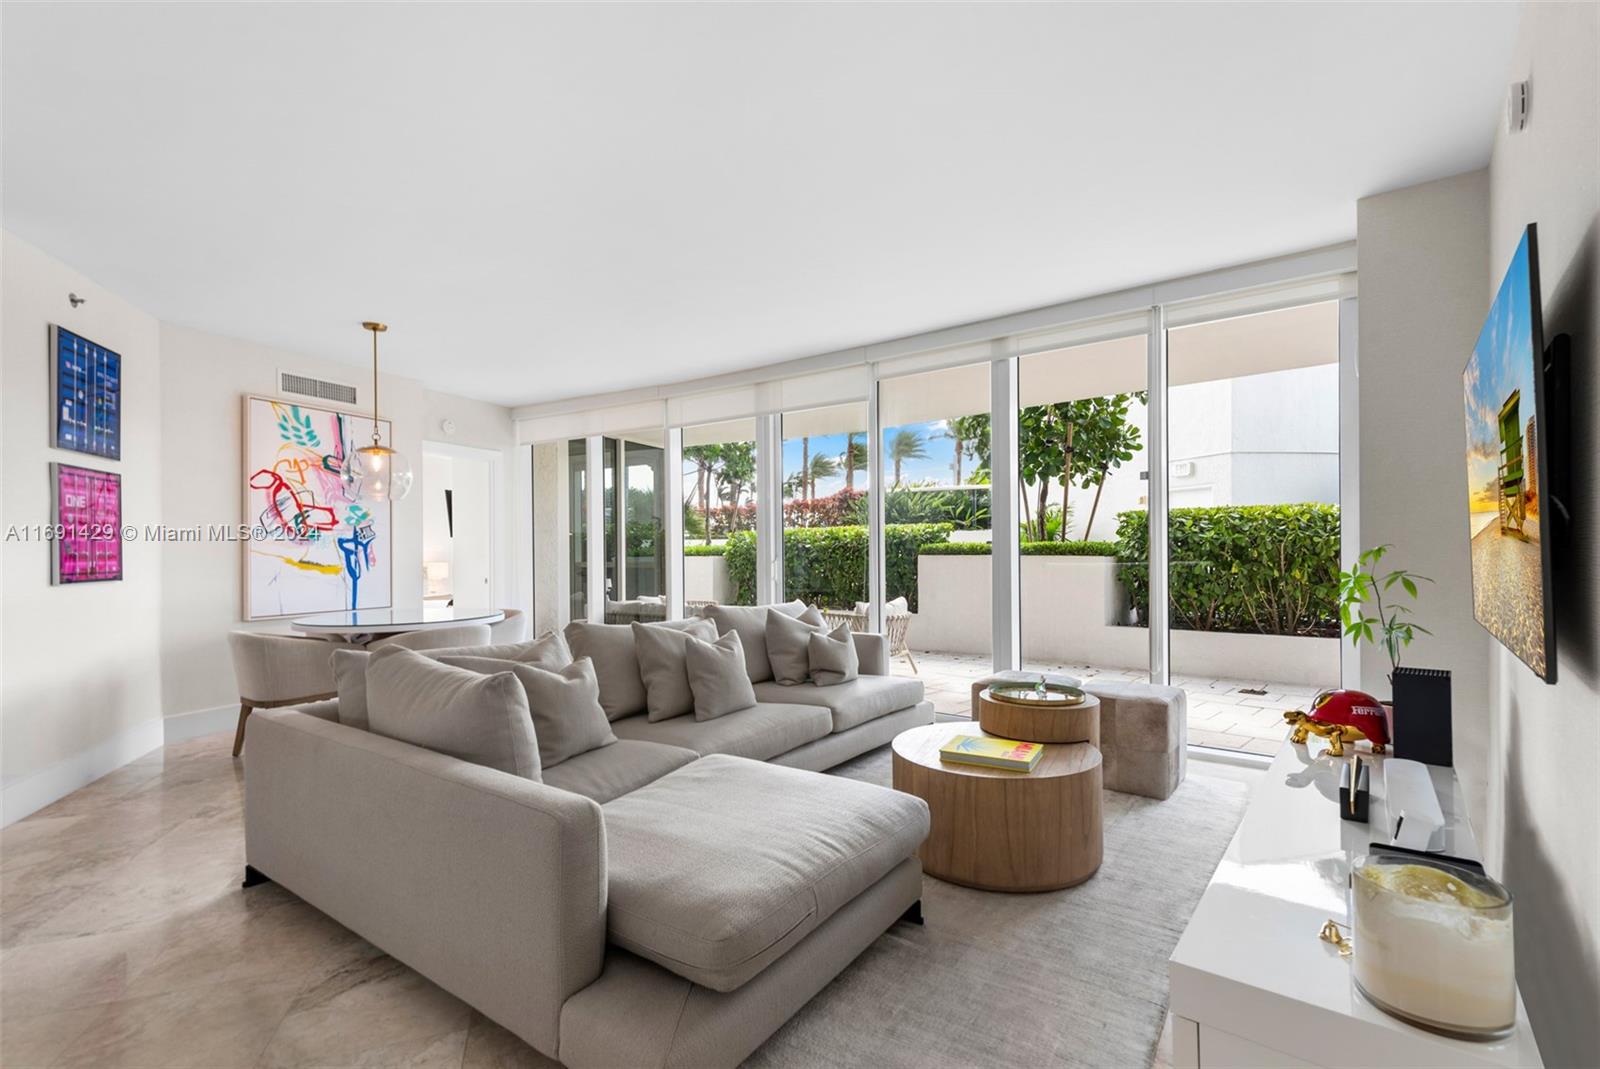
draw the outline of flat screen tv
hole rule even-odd
[[[1535,226],[1529,225],[1516,249],[1464,371],[1466,446],[1473,604],[1476,620],[1541,678],[1554,683],[1556,675],[1550,530],[1544,505],[1549,484],[1548,418]]]

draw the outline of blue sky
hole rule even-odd
[[[902,466],[902,479],[908,484],[930,480],[945,484],[953,483],[954,442],[946,436],[946,421],[931,421],[907,425],[910,429],[922,435],[928,458],[906,462]],[[814,436],[808,441],[811,455],[829,455],[838,459],[845,451],[846,434]],[[800,438],[785,439],[783,446],[783,466],[786,479],[800,470],[802,446]],[[817,481],[817,496],[827,496],[843,488],[845,484],[842,466],[837,476]],[[855,484],[856,490],[864,490],[868,487],[867,473],[857,470]],[[977,465],[975,460],[968,458],[963,461],[963,478]],[[889,428],[884,431],[885,444],[900,428]],[[866,444],[866,433],[856,436],[859,443]]]
[[[1484,485],[1497,477],[1500,449],[1498,414],[1513,390],[1520,389],[1519,425],[1524,429],[1534,414],[1535,394],[1534,374],[1536,363],[1532,347],[1527,238],[1525,234],[1511,261],[1463,375],[1465,387],[1468,479],[1473,511],[1487,511],[1495,508],[1494,499],[1483,494]]]

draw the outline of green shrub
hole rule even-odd
[[[1022,542],[1020,548],[1021,555],[1056,556],[1102,556],[1111,557],[1117,555],[1117,543],[1105,541],[1071,541],[1067,542]],[[987,542],[947,542],[922,546],[919,552],[925,555],[991,555],[991,544]]]
[[[786,529],[784,547],[785,586],[788,596],[831,608],[850,608],[858,601],[867,600],[868,532],[865,526],[846,526]],[[894,524],[885,526],[886,585],[889,598],[905,596],[913,612],[917,606],[917,553],[923,545],[947,540],[952,529],[949,523],[935,524]],[[735,604],[753,604],[756,572],[755,534],[747,531],[730,535],[724,554],[735,591]]]
[[[1173,629],[1289,635],[1338,635],[1337,599],[1341,519],[1337,506],[1317,504],[1274,505],[1171,509],[1169,527],[1169,582]],[[1148,619],[1149,586],[1147,513],[1137,510],[1119,514],[1118,539],[1119,574],[1140,621]]]
[[[687,557],[706,557],[723,556],[725,552],[725,545],[720,544],[685,544],[683,554]]]

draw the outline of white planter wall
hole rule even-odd
[[[1145,628],[1121,625],[1128,615],[1127,597],[1117,578],[1114,557],[1022,557],[1021,623],[1024,663],[1090,664],[1111,668],[1145,668],[1148,664],[1148,633]],[[1273,681],[1321,686],[1338,684],[1340,648],[1337,639],[1174,630],[1171,636],[1171,662],[1174,675]],[[912,624],[908,642],[913,650],[976,654],[990,654],[991,559],[987,556],[919,555],[919,611]]]
[[[725,604],[733,602],[734,590],[725,558],[718,556],[684,557],[684,596],[686,601],[712,601]]]

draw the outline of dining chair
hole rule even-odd
[[[483,646],[491,644],[491,626],[486,624],[470,624],[400,633],[372,640],[365,648],[375,651],[387,646],[398,646],[413,650],[423,650],[467,646]]]
[[[335,697],[336,691],[331,663],[333,644],[320,638],[236,630],[229,633],[229,644],[240,701],[240,710],[232,753],[237,758],[243,749],[247,718],[254,709],[279,707]]]
[[[529,617],[521,610],[507,607],[504,611],[504,618],[500,621],[489,625],[492,644],[499,645],[518,643],[528,640],[529,635]]]

